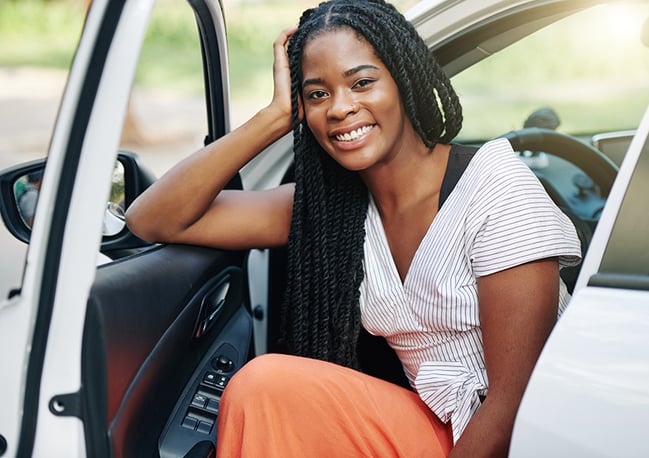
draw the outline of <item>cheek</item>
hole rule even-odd
[[[306,124],[313,134],[318,142],[322,143],[322,141],[328,137],[326,133],[326,122],[322,122],[318,113],[318,110],[305,110],[305,118]]]

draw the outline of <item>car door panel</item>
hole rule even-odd
[[[204,452],[199,452],[193,449],[199,444],[209,442],[215,447],[216,425],[221,394],[231,376],[247,361],[252,327],[252,317],[241,307],[229,321],[227,326],[214,341],[193,375],[169,418],[159,442],[159,453],[162,458],[169,458],[181,456],[209,456]],[[226,366],[221,365],[225,360]]]
[[[241,267],[245,258],[244,252],[226,252],[205,248],[169,245],[155,248],[134,256],[100,267],[89,298],[83,342],[82,373],[85,425],[91,456],[156,456],[158,439],[173,410],[179,410],[178,402],[192,387],[197,376],[220,346],[229,342],[236,349],[232,372],[246,362],[251,334],[251,321],[247,306],[246,283]],[[203,326],[209,316],[215,316],[208,326]],[[197,337],[198,326],[204,331]]]

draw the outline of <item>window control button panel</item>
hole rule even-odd
[[[211,434],[215,425],[218,414],[221,395],[230,378],[228,375],[208,370],[204,375],[194,394],[188,407],[182,422],[182,427],[205,434]]]
[[[252,334],[252,317],[243,306],[235,313],[221,332],[210,344],[194,373],[188,381],[160,436],[158,443],[159,457],[164,458],[174,458],[185,455],[198,443],[208,441],[215,445],[217,438],[217,426],[221,397],[226,387],[236,372],[246,361]]]

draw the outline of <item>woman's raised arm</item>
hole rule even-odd
[[[274,43],[274,94],[272,102],[237,129],[201,149],[177,164],[134,201],[127,211],[126,216],[129,229],[138,236],[146,240],[170,243],[185,243],[235,249],[279,245],[287,242],[293,198],[293,185],[286,185],[269,191],[223,191],[224,186],[241,168],[269,145],[291,130],[290,74],[285,46],[296,28],[291,28],[282,32]]]

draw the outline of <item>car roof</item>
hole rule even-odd
[[[428,45],[433,49],[440,64],[451,77],[472,65],[551,23],[576,12],[606,2],[602,0],[432,0],[424,0],[404,14],[412,23]]]

